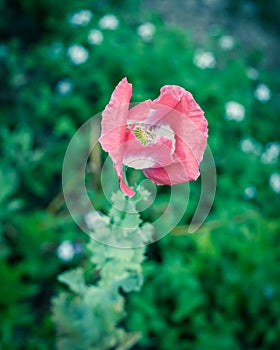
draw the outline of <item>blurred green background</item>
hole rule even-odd
[[[148,258],[144,265],[145,283],[141,291],[127,297],[126,329],[142,332],[142,339],[133,349],[197,350],[236,349],[280,349],[280,238],[279,234],[280,182],[279,84],[280,80],[279,60],[268,51],[274,46],[279,20],[279,1],[227,1],[223,13],[230,26],[214,23],[201,28],[203,36],[198,36],[191,24],[200,22],[194,15],[192,21],[169,21],[169,10],[164,13],[164,5],[180,13],[181,2],[164,1],[162,7],[155,0],[149,9],[142,1],[1,0],[0,35],[0,156],[0,349],[53,349],[55,342],[55,329],[51,317],[51,298],[61,289],[55,277],[64,270],[88,262],[85,247],[88,238],[74,223],[65,207],[61,190],[61,170],[64,154],[72,136],[80,125],[103,109],[117,83],[126,75],[133,84],[133,103],[158,96],[160,87],[166,84],[177,84],[192,92],[209,121],[209,145],[215,158],[218,180],[215,202],[206,223],[193,235],[185,234],[199,197],[201,182],[191,183],[191,196],[188,210],[180,227],[148,249]],[[240,18],[250,21],[268,38],[273,38],[266,50],[249,44],[228,28],[234,28]],[[108,210],[100,188],[92,183],[92,196],[100,210]],[[214,14],[216,1],[197,1],[201,11],[210,6]],[[163,195],[160,199],[163,208],[169,197]],[[150,212],[145,219],[152,219],[157,213]]]

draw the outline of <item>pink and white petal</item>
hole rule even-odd
[[[102,114],[101,128],[101,135],[99,141],[105,151],[110,152],[120,145],[125,141],[126,137],[127,120],[128,116],[129,105],[132,94],[132,85],[128,83],[127,78],[123,78],[117,86],[113,92],[110,100]]]
[[[144,123],[148,118],[151,112],[151,108],[150,106],[152,102],[151,100],[147,100],[145,101],[140,103],[131,108],[129,111],[128,119],[131,124],[131,122],[135,123],[142,122]]]
[[[166,85],[164,92],[157,100],[170,105],[166,105],[153,106],[154,109],[159,110],[161,106],[164,111],[160,117],[160,113],[156,113],[149,119],[149,123],[160,125],[169,125],[177,137],[184,141],[183,146],[191,151],[199,163],[202,159],[208,136],[207,121],[204,116],[204,113],[195,101],[190,93],[179,87],[176,87],[179,89],[173,89],[174,85],[168,90]],[[179,99],[180,96],[180,100],[176,100],[177,97]]]
[[[154,102],[168,107],[173,109],[175,107],[182,97],[186,90],[179,86],[175,85],[165,85],[160,89],[160,93],[159,97],[152,101]]]
[[[178,137],[185,141],[185,147],[188,147],[193,153],[199,163],[202,159],[206,144],[208,134],[207,121],[204,116],[204,113],[196,102],[191,94],[179,86],[166,86],[161,89],[161,95],[155,100],[146,104],[145,116],[149,116],[145,121],[146,126],[165,127],[163,126],[170,127]]]
[[[204,117],[204,113],[193,97],[191,93],[179,86],[173,85],[166,85],[161,88],[160,92],[160,96],[153,101],[154,102],[168,107],[176,110],[182,114],[186,118],[193,122],[196,125],[197,129],[203,133],[207,132],[207,125],[208,125],[207,121]]]
[[[176,106],[176,110],[184,116],[193,123],[202,134],[206,134],[207,136],[208,128],[208,123],[205,117],[204,118],[204,113],[193,97],[191,93],[190,93],[186,91],[185,92],[182,97],[178,104]]]
[[[161,137],[157,138],[157,143],[151,143],[145,146],[138,140],[132,132],[130,132],[128,139],[126,142],[125,147],[123,154],[123,164],[127,166],[131,167],[135,169],[143,169],[153,167],[167,166],[173,163],[174,161],[172,154],[172,141],[167,137]]]
[[[129,161],[131,166],[140,169],[145,167],[156,167],[151,161],[157,162],[163,166],[178,162],[186,162],[198,166],[203,156],[206,145],[207,137],[207,121],[204,116],[203,112],[197,104],[190,102],[194,109],[189,111],[179,112],[181,108],[179,98],[183,99],[186,94],[194,101],[191,94],[186,92],[183,88],[172,86],[171,93],[169,89],[161,89],[165,92],[162,101],[170,106],[160,104],[150,101],[139,105],[139,115],[144,115],[149,117],[144,121],[145,127],[154,127],[158,132],[162,132],[166,129],[167,133],[174,133],[176,138],[175,149],[173,161],[168,164],[164,159],[164,153],[162,149],[159,149],[155,146],[142,146],[138,141],[134,148],[132,145],[126,147],[125,154],[125,163]],[[199,130],[196,123],[192,119],[185,117],[188,113],[192,116],[198,113],[197,117],[205,121],[206,123],[202,122],[201,124],[206,126],[206,131]],[[133,157],[126,157],[130,150]],[[156,153],[150,154],[151,149]],[[139,164],[137,167],[137,159],[139,159]],[[145,162],[145,159],[150,160]],[[138,145],[141,149],[137,148]],[[179,110],[176,109],[178,106]],[[136,120],[135,116],[133,119]]]
[[[161,119],[173,109],[168,106],[166,106],[153,102],[155,101],[149,100],[145,100],[147,101],[142,102],[130,109],[128,118],[130,123],[136,123],[143,124],[149,127],[156,126]]]
[[[158,167],[154,166],[147,169],[143,169],[143,173],[155,183],[161,185],[174,185],[198,179],[199,173],[199,164],[203,156],[203,152],[206,146],[206,138],[201,139],[201,135],[193,134],[197,131],[193,129],[195,125],[191,124],[189,130],[185,131],[182,138],[176,135],[175,137],[176,141],[176,147],[175,152],[173,155],[173,164],[166,166]],[[179,132],[182,136],[182,132]]]
[[[207,141],[207,135],[203,135],[185,120],[184,120],[180,128],[174,127],[175,131],[176,139],[176,147],[175,152],[179,157],[181,161],[193,162],[194,159],[198,165],[202,160],[204,152],[206,147]]]
[[[205,150],[207,138],[207,133],[202,133],[197,129],[196,125],[186,118],[179,112],[177,110],[168,108],[160,105],[156,105],[152,108],[157,111],[149,120],[145,125],[154,126],[158,129],[166,130],[167,134],[169,129],[175,136],[177,141],[179,138],[182,142],[176,142],[175,147],[175,153],[188,154],[192,153],[194,158],[198,161],[198,164],[202,159],[204,150]],[[177,148],[183,146],[183,151]],[[181,161],[188,160],[180,157]]]
[[[131,196],[135,193],[125,185],[122,168],[123,164],[123,151],[126,138],[127,122],[129,108],[129,104],[132,94],[132,85],[128,83],[127,79],[125,77],[117,86],[113,92],[109,103],[106,107],[102,114],[101,129],[101,134],[99,141],[103,149],[108,152],[113,162],[117,174],[119,178],[122,189],[127,196]]]
[[[144,175],[148,178],[153,182],[159,185],[174,185],[198,179],[199,174],[198,165],[192,164],[191,165],[185,162],[179,162],[170,165],[166,167],[153,168],[145,169],[143,171]]]

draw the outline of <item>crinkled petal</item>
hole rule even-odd
[[[123,163],[127,166],[137,169],[143,169],[153,167],[166,166],[172,164],[174,161],[172,153],[172,141],[167,137],[158,137],[155,143],[151,143],[145,146],[134,136],[133,132],[130,132],[130,136],[127,139],[123,155]]]
[[[204,113],[194,99],[191,93],[178,86],[172,85],[166,85],[161,90],[160,96],[153,101],[148,100],[136,106],[129,111],[129,120],[142,122],[151,126],[166,126],[171,128],[177,137],[178,137],[184,141],[183,146],[186,150],[185,154],[193,153],[193,157],[197,160],[198,164],[202,159],[205,150],[208,134],[207,121],[204,116]]]
[[[198,179],[199,174],[198,165],[191,165],[185,162],[177,162],[165,167],[152,168],[148,168],[143,170],[144,175],[148,178],[153,182],[159,185],[174,185]]]
[[[151,106],[152,102],[150,99],[136,105],[129,110],[129,115],[128,117],[129,121],[133,123],[138,122],[145,122],[149,116],[150,113],[152,113],[151,110]]]
[[[161,88],[160,92],[160,96],[153,101],[157,103],[171,108],[181,113],[184,117],[188,119],[194,123],[198,130],[203,133],[207,132],[207,125],[208,125],[207,121],[204,117],[204,113],[194,99],[191,93],[179,86],[173,85],[166,85]]]
[[[132,85],[128,83],[127,79],[125,77],[117,86],[113,92],[109,103],[106,107],[102,114],[101,128],[102,126],[101,134],[99,141],[103,149],[108,152],[114,164],[115,169],[122,185],[123,192],[131,197],[134,193],[131,189],[129,191],[124,182],[123,172],[122,168],[123,162],[123,153],[126,135],[129,104],[132,94]]]
[[[101,128],[102,127],[100,139],[99,140],[104,150],[110,153],[112,151],[117,147],[118,147],[125,141],[126,137],[127,118],[128,116],[129,104],[132,94],[132,85],[128,83],[127,79],[125,77],[117,86],[113,92],[109,103],[106,107],[102,114]]]
[[[168,86],[162,88],[159,97],[149,104],[153,111],[148,118],[149,123],[156,125],[167,125],[172,129],[176,136],[176,148],[173,156],[174,162],[167,166],[159,167],[153,166],[143,170],[143,173],[155,183],[164,185],[165,184],[170,185],[177,184],[197,179],[199,175],[199,164],[202,160],[206,145],[208,133],[207,125],[207,121],[204,116],[203,112],[196,102],[191,94],[179,86]]]

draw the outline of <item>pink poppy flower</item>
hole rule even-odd
[[[166,85],[161,88],[159,97],[154,100],[147,100],[131,108],[129,104],[132,94],[132,86],[125,77],[119,83],[112,94],[110,101],[103,112],[101,124],[102,128],[101,135],[99,140],[104,150],[108,152],[114,164],[114,167],[120,181],[120,189],[131,198],[135,193],[128,185],[125,180],[123,170],[123,165],[137,169],[142,169],[145,176],[158,185],[172,185],[198,179],[199,173],[199,166],[205,150],[208,133],[207,122],[203,112],[190,93],[181,87],[174,85]]]

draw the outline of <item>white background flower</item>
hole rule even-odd
[[[71,80],[67,78],[59,81],[56,86],[56,91],[61,95],[70,95],[72,93],[73,89],[73,84]]]
[[[67,52],[71,62],[76,65],[82,64],[82,63],[86,62],[89,56],[89,54],[87,50],[82,46],[77,44],[69,47]]]
[[[225,106],[225,118],[228,120],[234,120],[238,122],[242,121],[244,119],[245,115],[245,109],[243,105],[239,103],[234,101],[229,101],[231,102],[227,102]]]
[[[64,241],[58,246],[57,251],[57,255],[60,260],[64,262],[68,262],[72,260],[75,254],[75,250],[73,245],[69,240],[65,240],[67,241]]]
[[[113,30],[117,29],[119,25],[119,21],[115,15],[111,14],[108,14],[104,16],[99,20],[99,26],[103,29]]]
[[[193,59],[193,63],[198,67],[202,69],[210,68],[214,68],[216,65],[216,61],[214,56],[212,52],[208,51],[197,50]]]
[[[254,68],[250,67],[249,69],[248,67],[247,73],[247,77],[250,79],[254,80],[258,79],[259,75],[259,72]]]
[[[155,26],[151,23],[147,22],[139,26],[137,30],[137,34],[142,38],[142,40],[147,42],[151,41],[154,35],[155,31]]]
[[[267,143],[266,148],[261,157],[261,161],[265,164],[272,164],[276,162],[278,157],[280,153],[280,143],[276,142],[272,142],[268,144]]]
[[[271,92],[267,85],[262,83],[257,86],[255,91],[254,94],[255,98],[259,100],[261,102],[266,102],[270,100],[271,96]]]
[[[100,45],[102,43],[103,39],[103,35],[101,31],[97,29],[92,29],[89,33],[88,37],[87,39],[89,44],[98,45]]]
[[[280,194],[280,174],[278,173],[275,173],[271,174],[271,175],[269,179],[269,183],[272,189],[275,193]]]
[[[258,155],[260,154],[262,149],[262,145],[254,140],[250,138],[245,138],[240,141],[240,149],[245,153],[254,153],[252,154]]]
[[[231,50],[234,46],[234,41],[233,37],[228,35],[226,35],[222,36],[219,40],[219,46],[224,50]]]
[[[93,16],[92,12],[90,10],[84,9],[82,9],[74,13],[70,16],[68,20],[70,24],[78,26],[85,26],[89,23]]]

